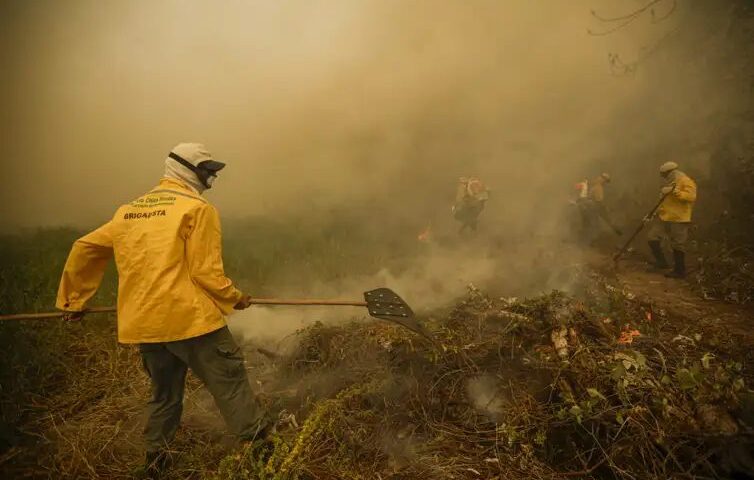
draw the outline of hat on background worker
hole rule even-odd
[[[174,178],[180,180],[187,184],[199,193],[210,188],[219,171],[225,167],[225,163],[214,160],[212,155],[203,144],[195,143],[182,143],[175,146],[169,154],[165,162],[166,167],[165,172],[165,177]]]
[[[660,166],[660,174],[664,176],[673,171],[679,168],[679,167],[677,163],[672,161],[667,161],[669,162],[666,162]]]

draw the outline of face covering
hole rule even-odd
[[[176,179],[180,181],[188,186],[197,193],[201,194],[206,188],[201,182],[195,173],[191,170],[169,157],[165,162],[165,177]]]

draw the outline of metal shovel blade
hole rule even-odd
[[[396,323],[432,341],[433,339],[429,333],[416,319],[412,310],[406,302],[394,292],[386,287],[364,292],[364,296],[370,316]]]

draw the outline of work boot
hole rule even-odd
[[[669,268],[669,265],[665,257],[659,241],[649,241],[648,244],[651,250],[655,260],[652,271],[663,270]]]
[[[674,269],[670,272],[666,273],[665,276],[669,278],[685,278],[686,274],[685,263],[685,252],[677,250],[673,250],[674,264]]]
[[[172,465],[172,459],[168,451],[162,450],[156,451],[147,451],[146,456],[144,470],[146,480],[160,480],[168,471]]]

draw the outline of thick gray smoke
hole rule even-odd
[[[572,181],[613,166],[626,173],[620,165],[648,144],[655,144],[659,130],[674,129],[693,106],[705,78],[679,85],[671,92],[654,92],[641,74],[616,78],[607,66],[608,52],[619,51],[631,59],[672,29],[675,18],[659,29],[645,20],[608,37],[589,36],[587,28],[600,29],[588,11],[622,12],[635,6],[625,1],[412,1],[245,2],[200,0],[152,2],[144,0],[117,3],[82,0],[67,2],[10,0],[0,7],[3,112],[0,117],[6,182],[1,194],[5,206],[3,229],[56,224],[93,225],[106,219],[118,203],[131,199],[157,182],[165,153],[179,141],[202,141],[230,165],[210,196],[226,216],[282,213],[369,201],[392,203],[404,213],[428,218],[446,211],[458,175],[479,174],[495,191],[494,215],[510,229],[543,227],[553,215],[552,198],[562,195]],[[662,108],[628,116],[632,105],[647,105],[648,92],[663,99]],[[706,104],[716,106],[719,100],[710,94]]]

